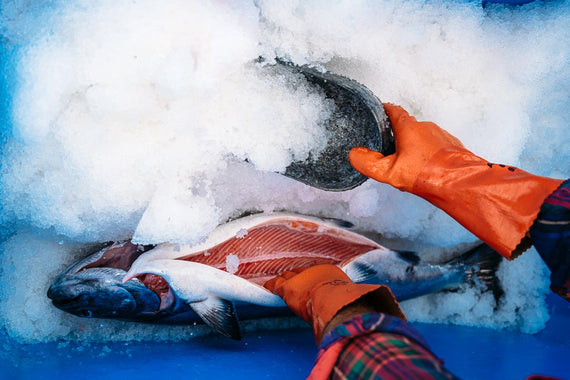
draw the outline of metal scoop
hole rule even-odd
[[[304,183],[310,186],[329,191],[342,191],[354,188],[363,183],[367,178],[355,170],[349,163],[348,154],[353,147],[362,146],[378,151],[387,156],[395,152],[394,138],[389,120],[379,99],[365,86],[348,78],[328,72],[323,73],[306,66],[298,66],[278,60],[277,64],[294,73],[301,73],[310,84],[321,88],[326,96],[335,102],[336,108],[332,116],[325,125],[329,137],[325,148],[316,155],[309,155],[308,159],[291,163],[285,170],[284,175]]]

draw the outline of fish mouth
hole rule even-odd
[[[85,307],[84,305],[89,302],[89,296],[84,294],[74,298],[66,299],[52,300],[53,305],[59,309],[67,312],[71,313],[80,317],[87,318],[100,317],[94,307],[90,308]],[[110,317],[119,314],[119,310],[113,310],[109,312]]]
[[[71,310],[74,311],[74,314],[77,314],[83,317],[91,317],[93,313],[89,310],[80,310],[80,306],[84,304],[87,300],[88,296],[84,294],[79,295],[73,298],[58,298],[52,293],[48,292],[48,296],[56,307],[62,310],[67,311]]]

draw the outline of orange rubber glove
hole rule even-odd
[[[490,163],[468,151],[458,139],[431,122],[418,122],[401,107],[389,104],[383,104],[392,124],[396,146],[396,153],[385,157],[380,153],[361,147],[353,148],[349,154],[349,159],[353,167],[366,176],[422,197],[447,213],[466,228],[509,260],[513,259],[530,247],[531,243],[527,234],[545,198],[558,188],[563,181],[534,175],[513,167]]]
[[[307,269],[303,268],[286,272],[268,281],[264,285],[267,289],[282,297],[291,310],[308,323],[312,325],[316,342],[321,342],[323,332],[329,323],[342,308],[349,305],[358,300],[364,300],[372,311],[381,312],[395,316],[403,320],[407,320],[393,294],[387,286],[379,285],[357,284],[351,281],[349,277],[339,268],[334,265],[325,264],[313,266]]]

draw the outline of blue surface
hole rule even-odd
[[[147,379],[166,378],[200,379],[221,378],[246,379],[302,379],[310,372],[316,352],[311,330],[303,329],[258,332],[245,334],[243,342],[236,342],[218,336],[177,343],[101,343],[86,345],[71,343],[58,343],[22,345],[11,342],[7,337],[0,336],[0,379]],[[556,296],[550,296],[549,301],[552,317],[545,330],[533,336],[516,332],[435,324],[414,324],[437,354],[445,361],[447,368],[463,379],[523,379],[531,374],[541,374],[570,379],[570,305]],[[12,134],[7,110],[11,108],[11,98],[7,95],[9,88],[15,85],[13,67],[8,65],[16,51],[0,41],[0,80],[0,143]],[[496,3],[523,4],[533,0],[488,0],[483,3]]]
[[[447,368],[463,379],[523,379],[532,374],[539,374],[553,376],[570,380],[570,303],[553,294],[548,297],[551,318],[545,329],[537,334],[530,335],[511,331],[443,325],[414,324],[430,345],[433,351],[444,360]]]
[[[13,88],[17,85],[17,73],[15,65],[19,51],[17,46],[4,43],[0,34],[0,146],[2,146],[8,138],[12,137],[12,121],[10,116],[13,102],[12,95]]]
[[[85,379],[143,379],[168,378],[201,379],[220,378],[247,379],[303,379],[310,372],[316,352],[311,331],[307,329],[299,329],[246,333],[243,341],[239,342],[216,336],[196,339],[187,342],[171,343],[123,343],[80,345],[72,343],[66,344],[51,343],[47,344],[23,345],[13,344],[4,339],[3,349],[0,355],[0,378],[21,379],[49,379],[62,378]],[[570,304],[555,296],[549,296],[549,306],[553,315],[545,330],[535,335],[522,334],[517,332],[436,324],[413,324],[427,340],[434,352],[444,359],[447,368],[463,379],[523,379],[533,373],[567,378],[570,373],[570,344],[568,337],[570,322]]]
[[[534,0],[483,0],[482,3],[485,7],[486,4],[493,3],[501,4],[516,5],[521,5],[533,2]]]

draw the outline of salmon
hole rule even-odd
[[[313,217],[290,213],[253,214],[220,225],[201,244],[190,246],[168,243],[143,247],[127,242],[106,248],[69,268],[56,279],[48,293],[55,306],[77,315],[162,323],[182,323],[199,320],[222,334],[234,339],[241,338],[238,319],[239,309],[245,310],[244,317],[283,315],[284,302],[262,286],[265,281],[289,270],[321,264],[338,265],[355,282],[389,285],[399,301],[481,280],[494,291],[498,286],[495,271],[501,260],[501,256],[484,244],[465,252],[455,259],[441,264],[424,263],[416,253],[388,249],[375,241],[353,231],[350,223],[340,220]],[[121,293],[126,301],[122,304],[117,301]],[[128,304],[134,305],[129,309],[118,309]]]

